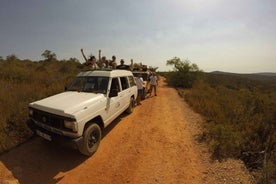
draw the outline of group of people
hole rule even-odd
[[[120,65],[117,65],[116,58],[116,57],[117,56],[113,55],[111,60],[108,60],[105,56],[101,56],[101,50],[99,50],[99,56],[98,61],[94,55],[91,55],[88,59],[85,55],[83,49],[81,49],[81,53],[85,61],[85,63],[88,67],[88,68],[93,70],[94,69],[102,68],[117,69],[124,69],[133,70],[133,59],[131,59],[131,63],[130,65],[126,65],[125,66],[123,58],[122,60],[121,58]]]
[[[144,92],[147,92],[145,91],[144,91],[143,82],[144,82],[142,77],[140,76],[136,77],[135,76],[136,84],[138,89],[138,93],[136,101],[137,105],[141,105],[141,98]],[[152,73],[149,78],[150,86],[149,92],[151,97],[152,91],[154,91],[154,96],[158,96],[157,95],[156,89],[158,84],[158,79],[155,73]]]
[[[131,64],[126,66],[123,59],[120,60],[120,65],[117,65],[116,61],[116,57],[117,56],[113,55],[111,60],[108,60],[105,56],[101,56],[101,50],[99,50],[99,56],[98,61],[94,55],[90,56],[87,60],[87,58],[84,53],[83,49],[81,49],[81,53],[85,61],[85,63],[88,67],[88,68],[93,70],[96,69],[101,68],[118,69],[122,69],[131,70],[131,72],[134,68],[133,59],[131,59]],[[135,76],[136,84],[138,89],[138,93],[136,101],[137,105],[140,105],[141,99],[142,96],[144,92],[143,85],[143,78],[140,76],[136,77]],[[154,91],[154,95],[157,96],[156,89],[157,84],[158,86],[158,79],[155,73],[152,73],[150,77],[149,76],[150,82],[150,90],[149,88],[150,95],[150,97],[153,89]]]

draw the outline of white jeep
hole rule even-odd
[[[93,154],[99,146],[102,135],[102,130],[106,127],[123,112],[132,113],[134,106],[134,102],[137,96],[137,87],[133,75],[130,71],[122,70],[94,70],[79,73],[72,82],[65,92],[34,102],[29,104],[29,118],[28,125],[36,134],[48,140],[52,140],[61,138],[71,141],[76,145],[80,152],[88,156]]]

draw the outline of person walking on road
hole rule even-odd
[[[152,89],[154,89],[154,95],[157,96],[156,89],[156,88],[158,84],[158,79],[155,73],[153,73],[150,77],[150,97],[152,93]]]

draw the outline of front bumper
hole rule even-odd
[[[49,141],[57,142],[64,145],[69,146],[74,148],[79,149],[80,146],[83,142],[83,138],[82,136],[77,138],[73,138],[63,135],[53,132],[52,132],[37,125],[34,121],[35,120],[29,119],[27,122],[28,127],[37,135],[44,138],[45,139]]]

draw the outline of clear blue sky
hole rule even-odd
[[[98,50],[102,49],[102,54],[109,58],[113,55],[117,56],[118,61],[122,58],[128,63],[132,57],[135,62],[140,62],[153,66],[158,66],[160,71],[171,70],[171,66],[166,66],[166,61],[176,56],[182,59],[189,59],[192,63],[196,63],[200,68],[207,72],[217,70],[231,72],[247,73],[256,72],[276,72],[276,0],[270,0],[97,0],[1,0],[0,13],[0,55],[4,58],[9,55],[14,54],[21,59],[40,60],[44,50],[48,49],[55,53],[59,59],[67,59],[74,57],[84,62],[79,49],[83,48],[86,54],[98,55]]]

